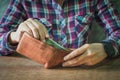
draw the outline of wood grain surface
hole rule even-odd
[[[0,57],[0,80],[120,80],[120,58],[115,59],[108,61],[107,61],[103,64],[96,67],[91,67],[89,68],[85,67],[81,66],[83,67],[66,68],[58,67],[60,68],[50,69],[46,69],[41,65],[37,63],[22,56],[5,56],[3,57],[4,56]]]

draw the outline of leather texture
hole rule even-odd
[[[68,51],[62,50],[54,48],[55,47],[50,46],[47,44],[43,42],[33,38],[33,37],[30,36],[26,33],[24,33],[20,41],[16,50],[17,52],[37,62],[44,65],[45,68],[53,68],[62,64],[63,61],[64,63],[63,57],[70,53],[71,51],[72,50]]]

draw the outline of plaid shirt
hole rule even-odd
[[[77,48],[86,43],[87,43],[88,39],[88,35],[90,31],[90,26],[94,18],[95,19],[101,24],[101,25],[104,29],[106,33],[107,36],[105,40],[102,41],[105,42],[111,43],[116,51],[115,56],[119,55],[118,52],[120,44],[120,20],[118,16],[117,18],[117,14],[112,6],[108,0],[65,0],[62,7],[54,0],[10,0],[10,3],[7,10],[2,19],[0,22],[0,53],[1,55],[5,55],[13,53],[15,50],[16,46],[11,46],[7,40],[8,36],[11,31],[16,30],[19,24],[29,18],[32,18],[37,19],[42,23],[44,24],[48,31],[51,38],[63,46],[69,48]]]

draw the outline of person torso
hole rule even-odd
[[[47,29],[49,33],[51,38],[55,40],[57,42],[65,47],[71,48],[75,48],[79,47],[85,43],[87,42],[89,32],[90,28],[90,24],[91,24],[94,17],[95,7],[95,1],[93,0],[64,0],[64,1],[61,7],[57,2],[58,1],[52,0],[23,0],[24,2],[22,4],[26,12],[26,18],[33,18],[37,19],[46,26]]]

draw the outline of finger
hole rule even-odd
[[[27,21],[24,22],[27,24],[27,25],[32,31],[34,38],[39,39],[39,35],[38,30],[31,22]]]
[[[44,41],[44,39],[49,37],[49,35],[47,31],[47,30],[44,25],[39,22],[38,20],[34,19],[36,22],[36,24],[37,22],[42,30],[43,30],[41,34],[42,36],[41,37]]]
[[[38,30],[39,40],[40,38],[41,35],[40,34],[41,31],[39,30],[41,30],[39,24],[34,21],[35,20],[31,18],[27,20],[32,23]]]
[[[75,50],[66,56],[64,58],[65,61],[69,60],[84,53],[88,48],[89,46],[89,44],[86,44],[81,47]]]
[[[41,41],[45,41],[45,33],[43,28],[36,19],[34,20],[39,26],[40,32],[39,30],[40,39]]]
[[[82,56],[79,56],[73,59],[67,61],[62,64],[63,67],[70,67],[77,66],[81,65],[85,63],[85,59],[88,57],[84,55],[80,55]]]
[[[48,31],[47,31],[46,27],[37,20],[35,19],[36,22],[42,27],[43,27],[46,37],[49,37]]]
[[[20,31],[20,36],[25,32],[26,32],[30,35],[33,36],[32,30],[27,26],[25,22],[21,23],[17,31],[18,34]]]

